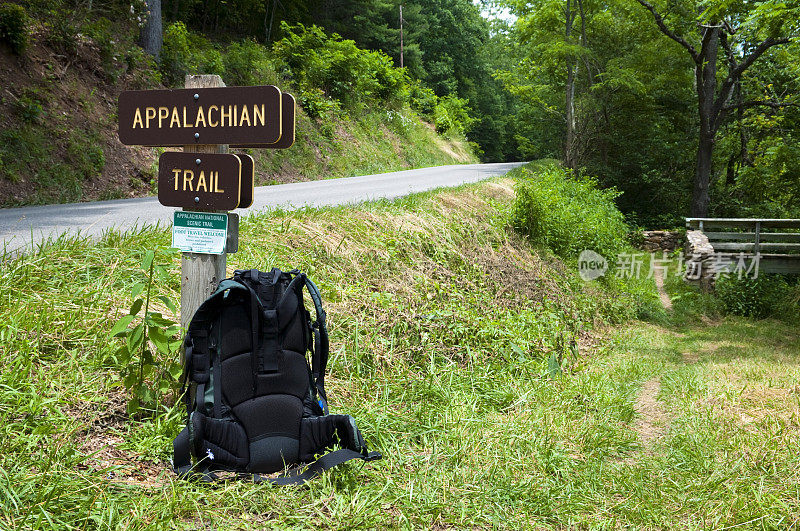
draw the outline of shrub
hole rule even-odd
[[[191,54],[189,44],[188,30],[182,22],[176,22],[165,28],[162,49],[159,58],[163,82],[168,85],[177,85],[187,72],[189,68],[188,62]]]
[[[282,73],[294,80],[301,92],[319,89],[328,97],[338,101],[345,110],[359,110],[373,101],[379,100],[388,103],[398,103],[407,98],[406,79],[402,71],[394,68],[392,60],[382,52],[359,49],[352,40],[343,40],[336,33],[328,37],[320,27],[312,26],[307,28],[301,24],[291,27],[283,22],[282,27],[286,37],[274,44],[273,50],[280,63]]]
[[[183,86],[185,74],[212,74],[223,75],[225,67],[221,53],[208,40],[201,36],[190,32],[182,22],[175,22],[167,27],[164,33],[163,47],[160,56],[160,65],[163,83],[172,86]]]
[[[757,278],[747,277],[723,276],[716,280],[715,293],[726,312],[738,315],[761,318],[779,314],[785,308],[790,288],[788,283],[782,276],[761,274]]]
[[[37,122],[44,111],[42,103],[35,98],[28,94],[25,94],[18,99],[15,103],[15,107],[21,118],[24,122],[31,123]]]
[[[270,84],[277,83],[277,77],[268,59],[267,48],[255,42],[247,40],[240,43],[234,43],[228,46],[224,58],[225,82],[232,85],[248,86]]]
[[[101,139],[98,135],[75,129],[69,137],[67,147],[67,156],[73,170],[82,178],[87,179],[100,175],[105,166],[105,157]]]
[[[468,101],[453,95],[449,95],[438,99],[434,109],[434,119],[437,132],[442,133],[454,133],[463,134],[467,132],[474,121],[469,115],[470,110],[467,106]]]
[[[29,35],[27,25],[27,16],[24,8],[18,4],[4,3],[0,5],[0,42],[6,43],[15,54],[20,55],[24,52],[28,44]]]
[[[301,107],[310,118],[321,118],[324,116],[336,115],[340,113],[341,107],[338,101],[327,98],[321,89],[308,89],[299,91],[298,102]]]
[[[423,86],[419,81],[415,81],[409,88],[410,94],[410,105],[413,110],[425,116],[433,117],[436,106],[438,102],[438,98],[432,89]]]
[[[103,66],[103,71],[106,77],[110,82],[115,83],[122,72],[121,68],[117,64],[117,55],[114,24],[106,17],[101,17],[87,26],[86,31],[97,47]]]
[[[156,86],[162,83],[162,75],[154,58],[143,50],[138,46],[133,46],[128,48],[124,59],[128,70],[133,76],[129,82],[132,89],[144,89]]]
[[[626,239],[627,229],[623,215],[616,207],[614,200],[619,194],[615,189],[599,190],[594,179],[577,177],[570,171],[552,165],[533,172],[524,167],[516,186],[517,195],[512,214],[514,227],[529,236],[535,243],[549,248],[556,254],[564,258],[575,258],[585,249],[593,250],[603,256],[612,266],[616,261],[616,256],[627,247]]]
[[[46,40],[49,45],[62,55],[73,56],[77,54],[80,41],[80,31],[79,24],[73,19],[71,15],[65,11],[59,11],[52,16],[48,24],[49,30]]]

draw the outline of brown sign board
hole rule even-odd
[[[118,105],[119,139],[125,145],[170,146],[205,145],[211,144],[252,145],[276,144],[282,137],[282,92],[276,86],[253,86],[192,89],[126,91],[120,94]]]
[[[255,167],[253,157],[246,154],[235,154],[240,159],[241,165],[240,195],[238,208],[248,208],[253,204],[254,196]]]
[[[278,142],[270,144],[260,144],[252,143],[232,146],[239,148],[255,148],[278,149],[288,149],[294,144],[295,140],[296,108],[296,99],[290,94],[286,93],[282,93],[282,135]]]
[[[165,152],[159,157],[158,198],[162,205],[172,207],[180,207],[192,210],[210,210],[229,211],[239,207],[241,179],[241,161],[236,155],[178,152]]]

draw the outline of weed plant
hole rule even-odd
[[[550,249],[563,258],[576,258],[583,250],[591,250],[599,254],[614,265],[618,254],[629,247],[626,242],[627,227],[623,216],[614,203],[618,193],[612,189],[601,190],[593,179],[579,176],[554,164],[533,169],[524,169],[518,174],[517,195],[513,220],[514,226],[528,236],[537,244]]]

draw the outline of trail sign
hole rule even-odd
[[[296,99],[290,94],[286,93],[282,93],[282,133],[281,138],[278,142],[270,144],[260,144],[250,143],[242,145],[236,145],[232,147],[251,148],[282,149],[288,149],[294,144],[295,140],[296,110]]]
[[[128,145],[165,146],[207,145],[212,144],[254,145],[275,144],[282,139],[282,93],[276,86],[253,86],[249,87],[229,87],[164,90],[128,91],[121,93],[118,102],[119,136],[122,143]]]
[[[225,253],[228,224],[228,215],[224,213],[208,213],[175,211],[173,222],[172,247],[178,248],[187,253],[196,253],[221,255]]]
[[[255,168],[254,160],[252,156],[245,154],[236,154],[235,156],[239,158],[241,163],[241,168],[240,191],[238,208],[248,208],[253,205],[254,195],[254,190]]]
[[[120,141],[127,145],[184,147],[184,153],[165,153],[160,157],[158,182],[159,200],[163,205],[184,208],[184,212],[176,212],[173,225],[173,246],[183,249],[181,264],[181,325],[186,327],[198,307],[213,291],[220,280],[226,276],[226,254],[238,250],[238,215],[230,213],[190,212],[195,211],[226,211],[252,206],[254,197],[254,161],[250,155],[227,155],[228,146],[279,149],[291,148],[295,139],[295,99],[274,86],[226,87],[218,75],[186,75],[185,89],[134,91],[123,92],[118,99],[118,130]]]
[[[240,204],[240,190],[242,186],[242,165],[240,157],[230,154],[219,154],[180,152],[164,152],[159,159],[158,190],[158,200],[163,206],[180,207],[195,210],[219,210],[228,211],[237,208]],[[251,161],[248,187],[252,189],[252,163]],[[252,191],[249,194],[252,202]]]

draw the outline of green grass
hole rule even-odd
[[[300,111],[297,115],[296,141],[292,148],[285,150],[251,150],[258,168],[264,168],[267,181],[260,180],[257,184],[268,184],[269,176],[287,174],[301,179],[312,180],[356,176],[442,165],[479,162],[463,139],[450,139],[437,135],[433,128],[425,124],[407,108],[399,111],[385,109],[361,114],[353,118],[335,119],[329,117],[313,120]]]
[[[333,412],[354,414],[370,445],[384,454],[382,462],[347,465],[298,490],[231,482],[209,487],[175,480],[168,469],[172,438],[181,425],[180,410],[167,408],[148,420],[129,419],[124,412],[125,395],[114,384],[117,372],[107,361],[114,345],[105,337],[114,320],[127,309],[129,287],[142,279],[136,271],[144,250],[170,242],[163,229],[107,235],[95,245],[80,239],[63,239],[32,254],[3,261],[0,294],[0,528],[331,528],[492,527],[512,529],[578,527],[724,527],[728,525],[787,527],[797,515],[797,366],[798,340],[795,331],[776,321],[727,320],[702,327],[692,319],[659,317],[660,325],[630,321],[653,298],[651,283],[583,283],[573,266],[531,246],[508,229],[511,187],[507,180],[354,207],[268,213],[243,220],[240,252],[229,257],[229,267],[301,267],[320,285],[329,315],[332,339],[329,392]],[[665,411],[666,436],[644,449],[636,429],[638,397],[642,383],[657,378],[662,384],[658,397]],[[170,282],[159,289],[174,296],[180,288],[176,256]],[[698,351],[698,362],[683,362],[683,351]],[[739,410],[756,419],[741,427]],[[768,398],[765,389],[780,389],[776,399]],[[552,360],[561,358],[561,372],[553,370]]]
[[[65,80],[58,80],[51,74],[36,75],[24,86],[15,87],[13,93],[0,97],[0,108],[9,118],[0,125],[0,183],[7,192],[0,199],[0,205],[4,207],[129,197],[131,192],[137,195],[155,195],[158,148],[127,149],[118,143],[116,110],[108,106],[108,101],[116,101],[121,85],[109,79],[107,83],[73,73]],[[256,160],[256,185],[354,176],[433,166],[479,162],[471,145],[459,134],[448,136],[440,135],[405,103],[380,102],[347,110],[329,111],[312,120],[298,104],[296,123],[296,142],[292,148],[284,150],[249,149]],[[154,64],[144,59],[129,71],[133,77],[142,76],[141,87],[126,75],[126,87],[152,88],[160,86]],[[95,41],[100,47],[107,46],[111,57],[124,57],[134,52],[142,54],[138,46],[124,39],[115,44],[107,27]],[[297,89],[287,85],[270,67],[256,81],[262,84],[280,83],[282,88],[300,97]],[[82,119],[76,120],[76,107]],[[106,73],[112,79],[119,74]],[[67,87],[66,95],[59,87]]]

